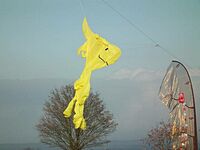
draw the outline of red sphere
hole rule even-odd
[[[184,93],[182,92],[180,93],[179,94],[179,98],[178,99],[179,103],[184,103],[185,101]]]

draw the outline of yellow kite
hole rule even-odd
[[[75,81],[74,86],[75,91],[75,95],[73,99],[70,102],[68,106],[64,111],[63,113],[66,118],[70,117],[73,109],[75,113],[73,121],[74,124],[76,129],[79,128],[84,129],[82,130],[86,129],[86,122],[83,115],[84,109],[84,104],[89,95],[90,89],[90,79],[92,71],[105,67],[114,63],[120,57],[121,53],[120,49],[116,46],[110,43],[103,38],[101,37],[97,34],[93,33],[88,24],[86,19],[85,17],[82,26],[82,28],[86,41],[78,50],[78,54],[80,54],[84,59],[85,57],[86,61],[84,69],[79,79]]]

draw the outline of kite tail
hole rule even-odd
[[[84,111],[84,104],[77,103],[79,102],[77,100],[75,107],[75,113],[73,121],[74,124],[76,129],[80,127],[81,129],[85,130],[86,128],[86,122],[83,115]]]
[[[76,100],[75,96],[70,102],[68,105],[68,107],[64,110],[63,115],[64,113],[64,117],[69,118],[71,116],[74,105],[76,101]]]
[[[66,118],[70,117],[72,113],[73,108],[74,108],[75,116],[74,114],[73,122],[75,126],[76,130],[78,128],[82,128],[80,129],[85,130],[86,128],[86,122],[83,115],[84,113],[84,106],[85,102],[89,95],[90,91],[90,84],[91,70],[85,69],[84,70],[82,73],[80,78],[74,83],[75,95],[73,99],[71,101],[68,106],[63,113]]]
[[[91,70],[85,68],[82,74],[81,75],[80,79],[75,82],[76,97],[77,99],[74,110],[75,112],[74,118],[73,121],[74,124],[76,129],[78,128],[82,128],[80,129],[85,130],[86,128],[86,122],[84,118],[84,106],[85,102],[87,99],[89,95],[90,91],[90,84]]]

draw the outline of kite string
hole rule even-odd
[[[84,6],[83,0],[79,0],[79,6],[80,4],[81,11],[84,16],[85,18],[86,16],[86,10]]]
[[[161,50],[166,54],[171,57],[181,61],[181,59],[180,59],[172,53],[167,49],[161,45],[146,33],[139,27],[129,19],[121,13],[109,3],[107,1],[103,0],[101,1],[110,8],[117,14],[122,18],[135,29],[145,36],[148,39],[153,43],[154,43],[155,47],[161,48],[159,49]],[[192,70],[193,68],[192,66],[184,62],[185,65],[189,67],[188,68]],[[200,98],[199,96],[195,96],[198,97],[199,100]]]
[[[167,49],[162,46],[155,40],[142,30],[139,26],[134,23],[120,12],[115,8],[108,2],[104,0],[101,1],[110,8],[122,18],[135,29],[145,36],[145,37],[151,41],[155,46],[156,47],[158,47],[160,49],[169,56],[178,60],[180,60],[180,58],[179,58],[172,53]],[[187,65],[191,70],[192,68],[189,64],[185,63],[183,64]]]
[[[133,27],[141,33],[151,41],[155,44],[155,47],[158,43],[143,31],[134,23],[131,21],[116,9],[109,3],[104,0],[102,0],[104,4],[105,4],[109,7],[122,18],[127,22]]]

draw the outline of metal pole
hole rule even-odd
[[[194,135],[193,140],[194,150],[198,150],[198,144],[197,129],[196,114],[195,100],[194,95],[193,88],[190,76],[188,71],[185,66],[181,63],[177,61],[173,60],[172,62],[176,62],[182,65],[186,71],[187,74],[189,79],[191,88],[193,101],[194,113]]]

